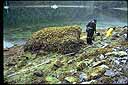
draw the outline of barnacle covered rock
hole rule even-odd
[[[46,51],[50,52],[48,51],[63,53],[63,54],[67,53],[76,52],[79,50],[81,45],[82,45],[83,42],[84,41],[80,40],[81,28],[79,26],[75,25],[73,26],[69,26],[59,27],[55,27],[43,28],[43,29],[38,31],[34,33],[33,34],[31,38],[27,41],[24,47],[24,51],[36,52],[40,50]]]

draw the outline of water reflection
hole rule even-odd
[[[76,24],[80,25],[83,29],[85,29],[85,25],[87,24],[89,20],[94,18],[97,19],[97,28],[104,28],[102,29],[112,26],[122,26],[127,25],[127,8],[115,7],[111,7],[102,5],[98,5],[99,3],[96,6],[94,2],[88,2],[87,5],[82,4],[82,2],[81,1],[81,5],[75,4],[74,6],[73,4],[67,5],[56,3],[40,5],[25,5],[23,6],[22,4],[16,5],[12,5],[6,4],[4,8],[4,36],[5,40],[10,40],[8,39],[15,40],[19,39],[28,38],[31,34],[31,33],[36,31],[44,27],[52,26],[56,26],[71,25]]]

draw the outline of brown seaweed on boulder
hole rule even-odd
[[[24,51],[29,51],[33,53],[34,51],[34,53],[39,51],[41,50],[49,52],[56,52],[64,54],[75,52],[75,53],[79,51],[81,46],[83,45],[81,44],[84,44],[83,40],[80,40],[80,35],[82,30],[81,30],[80,26],[74,25],[75,26],[71,26],[57,27],[53,27],[43,28],[43,29],[38,31],[34,33],[33,33],[32,37],[28,40],[24,46]]]

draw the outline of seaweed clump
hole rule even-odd
[[[33,34],[31,38],[27,41],[24,47],[24,51],[35,52],[33,53],[38,52],[41,50],[45,51],[46,52],[56,52],[64,54],[70,53],[74,52],[75,53],[79,51],[80,49],[80,48],[84,42],[81,40],[80,39],[80,35],[82,30],[81,30],[80,26],[75,25],[73,26],[56,27],[52,27],[44,28],[43,29],[38,31],[34,33]]]

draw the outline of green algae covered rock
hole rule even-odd
[[[78,78],[71,76],[67,77],[64,79],[71,83],[77,82],[78,80]]]
[[[28,40],[24,46],[24,51],[36,52],[40,50],[46,51],[50,52],[49,51],[62,53],[64,54],[73,52],[77,52],[80,48],[81,44],[82,46],[83,41],[81,40],[80,39],[80,35],[82,30],[81,30],[80,26],[75,25],[73,26],[56,27],[52,27],[44,28],[43,29],[38,31],[34,33],[33,34],[29,40]]]
[[[90,80],[95,79],[100,77],[105,73],[106,69],[106,68],[101,67],[97,66],[99,67],[91,68],[89,69],[87,73],[88,73],[88,80]]]
[[[51,76],[48,76],[44,79],[50,84],[56,84],[60,81],[56,78]]]

